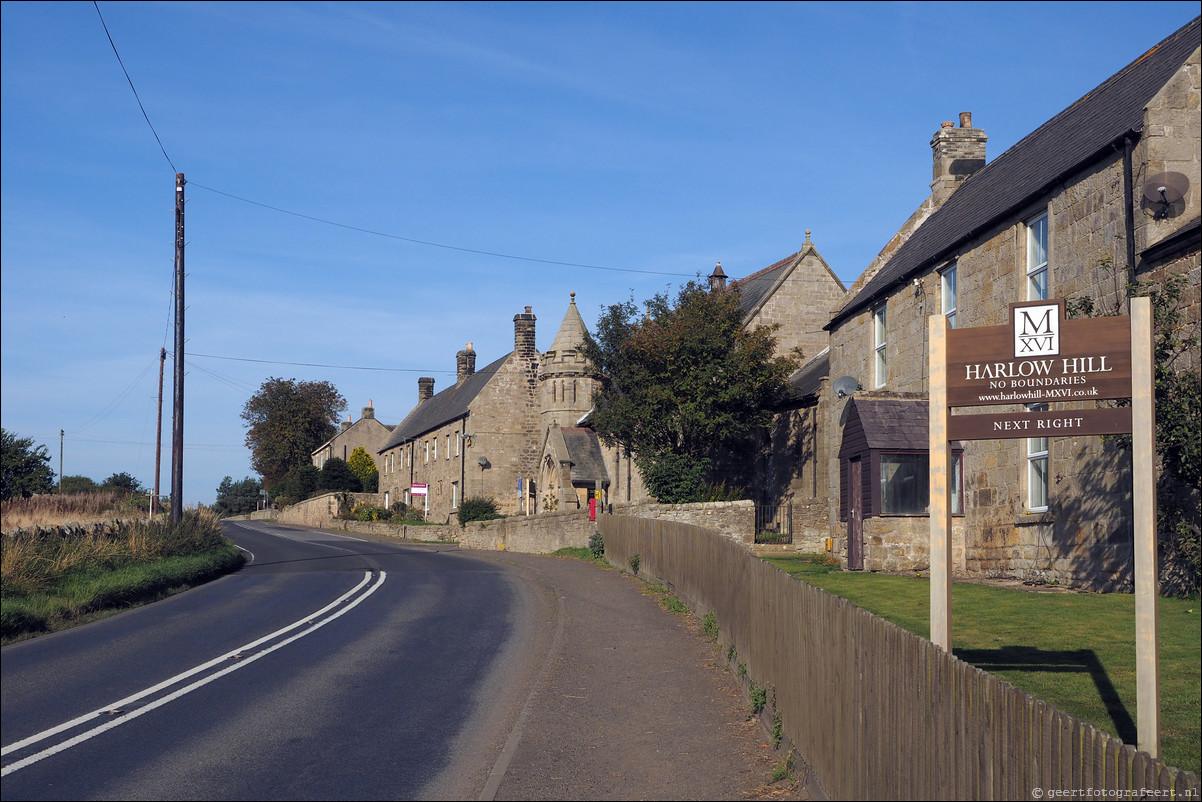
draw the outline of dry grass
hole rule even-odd
[[[69,523],[87,523],[132,515],[128,494],[112,491],[99,491],[97,492],[66,495],[51,494],[7,500],[0,504],[0,526],[4,531],[35,526],[59,526]]]
[[[56,528],[36,527],[6,531],[0,539],[0,586],[5,597],[38,593],[64,576],[95,570],[113,570],[130,564],[145,563],[176,555],[200,553],[220,546],[223,540],[216,516],[206,510],[187,513],[179,524],[174,526],[163,520],[108,520],[101,522],[63,524]]]

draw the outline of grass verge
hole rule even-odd
[[[41,589],[32,593],[4,596],[0,601],[0,639],[5,644],[48,632],[56,631],[167,597],[225,574],[242,565],[245,557],[231,542],[203,553],[167,557],[154,562],[129,564],[110,570],[93,570],[70,574],[48,583]]]
[[[953,651],[956,656],[1129,743],[1136,744],[1136,672],[1134,595],[1122,594],[1043,593],[962,583],[953,583]],[[1169,765],[1202,774],[1202,623],[1199,600],[1159,599],[1159,634],[1162,756]],[[844,571],[809,555],[764,558],[791,575],[841,597],[924,638],[929,638],[929,581],[922,578]]]

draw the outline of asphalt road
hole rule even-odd
[[[228,534],[253,557],[240,572],[150,606],[2,650],[3,799],[666,799],[741,798],[766,778],[773,759],[758,728],[747,723],[741,690],[685,618],[664,613],[632,577],[569,559],[476,552],[253,523],[230,525]]]

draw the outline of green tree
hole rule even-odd
[[[351,469],[347,462],[336,457],[326,461],[321,470],[317,482],[317,489],[323,491],[338,491],[361,492],[362,484],[359,479]]]
[[[261,499],[261,482],[257,479],[248,477],[238,482],[234,482],[230,477],[226,475],[218,487],[215,503],[212,509],[220,516],[236,515],[255,511]]]
[[[374,461],[366,449],[360,446],[353,450],[347,461],[348,465],[353,473],[359,478],[364,492],[376,492],[378,485],[378,470]]]
[[[125,494],[132,495],[145,492],[145,488],[142,486],[141,482],[126,472],[121,472],[113,474],[100,485],[100,490],[114,491]]]
[[[252,468],[263,477],[263,484],[269,489],[295,469],[310,462],[312,451],[335,434],[340,413],[346,409],[346,402],[331,383],[320,381],[309,382],[292,379],[270,378],[261,385],[260,390],[247,401],[241,414],[248,428],[245,443],[252,453]]]
[[[775,356],[775,327],[745,328],[737,288],[711,291],[696,282],[688,282],[673,299],[662,293],[648,301],[642,314],[633,301],[610,306],[598,322],[596,338],[587,334],[582,352],[600,372],[599,388],[595,396],[591,423],[605,443],[620,446],[633,455],[652,493],[662,501],[694,501],[702,495],[705,482],[714,480],[712,465],[719,460],[732,464],[747,464],[745,457],[755,447],[753,435],[771,422],[771,410],[787,390],[787,378],[797,366],[799,355]]]
[[[320,470],[310,462],[296,468],[272,487],[270,497],[271,503],[285,506],[308,498],[316,492]]]
[[[0,461],[2,473],[0,477],[0,497],[4,500],[52,492],[55,474],[50,467],[50,457],[44,445],[35,446],[33,438],[23,438],[0,427]]]
[[[68,475],[62,477],[59,483],[59,492],[65,495],[88,493],[99,490],[99,486],[95,481],[88,477],[80,475]]]

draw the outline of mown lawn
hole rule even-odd
[[[1136,676],[1134,595],[1126,594],[1047,593],[957,583],[953,584],[952,633],[954,655],[1132,744],[1136,743]],[[1161,599],[1159,605],[1161,744],[1164,760],[1176,767],[1202,774],[1202,621],[1199,600]],[[847,600],[924,638],[929,636],[929,580],[921,578],[843,571],[805,555],[764,558],[789,574]]]

